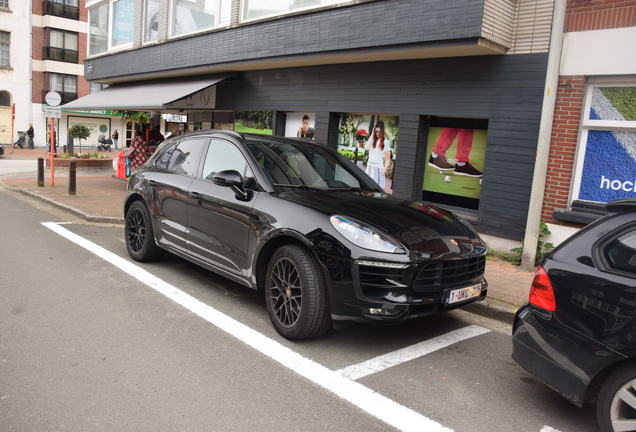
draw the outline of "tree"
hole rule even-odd
[[[86,139],[91,135],[91,131],[90,130],[87,126],[79,124],[77,124],[72,127],[69,131],[72,137],[75,138],[79,139],[80,149],[80,154],[81,152],[81,147],[82,143],[81,141],[82,139]]]

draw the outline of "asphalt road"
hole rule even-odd
[[[263,336],[263,345],[256,349],[122,270],[120,257],[128,261],[121,227],[82,223],[56,210],[0,189],[1,230],[0,247],[0,431],[255,431],[396,430],[358,399],[370,393],[415,415],[414,419],[430,419],[442,426],[422,422],[421,430],[492,431],[596,431],[592,407],[576,408],[521,370],[511,359],[510,326],[461,310],[387,327],[356,325],[330,333],[318,340],[293,344],[277,335],[270,323],[262,296],[171,255],[154,264],[135,264],[130,271],[145,270],[175,291],[186,294]],[[354,380],[360,384],[351,400],[344,400],[318,378],[314,379],[304,372],[306,364],[324,366],[326,381],[337,371],[389,353],[413,353],[422,347],[427,352]],[[41,224],[48,222],[72,222],[57,226],[106,249],[96,255]],[[436,350],[431,344],[453,331],[462,331],[469,326],[483,333]],[[306,359],[295,367],[263,354],[270,346],[288,347],[283,356],[301,355]],[[380,404],[377,408],[386,418],[403,415]]]

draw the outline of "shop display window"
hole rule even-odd
[[[571,199],[604,203],[620,199],[636,198],[636,83],[592,81],[587,89],[574,178]]]

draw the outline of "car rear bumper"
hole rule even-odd
[[[561,324],[552,313],[538,309],[528,304],[519,309],[514,319],[512,340],[513,348],[512,358],[523,368],[537,379],[563,396],[577,406],[582,406],[586,401],[588,387],[594,377],[607,366],[623,358],[591,339]]]

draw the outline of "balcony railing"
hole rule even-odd
[[[58,91],[61,97],[61,104],[64,104],[76,99],[77,99],[78,96],[76,92],[70,93],[72,92],[64,92]],[[42,93],[42,100],[44,101],[46,93],[47,93],[51,90],[44,90]]]
[[[53,15],[67,18],[77,20],[79,19],[79,7],[66,4],[54,1],[48,0],[44,0],[44,13],[48,15]]]
[[[43,49],[43,58],[46,60],[53,60],[66,62],[77,63],[78,61],[78,50],[63,49],[63,48],[44,46]]]

